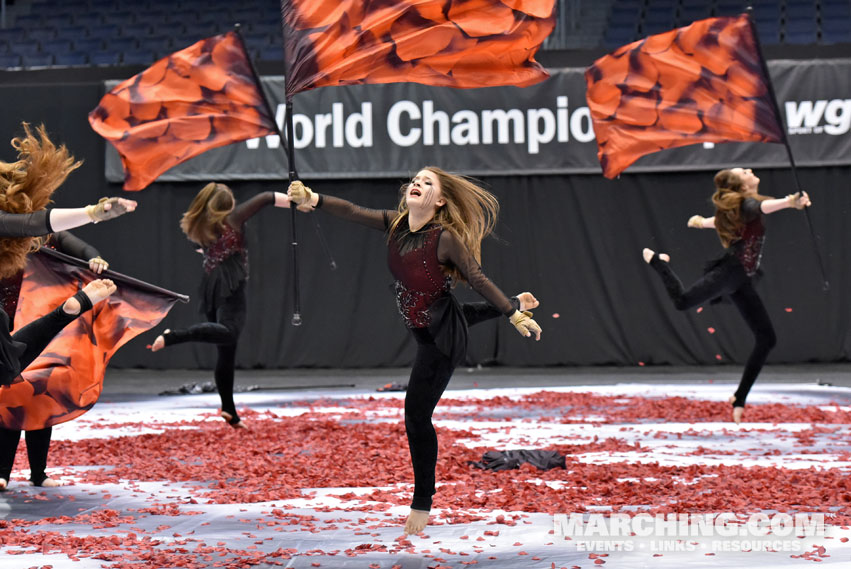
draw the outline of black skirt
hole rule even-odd
[[[201,302],[200,312],[205,315],[221,306],[227,298],[231,296],[248,277],[242,255],[237,253],[227,258],[209,273],[205,273],[199,291]]]

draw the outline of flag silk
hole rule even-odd
[[[545,80],[550,75],[533,59],[536,51],[555,26],[555,0],[396,0],[392,1],[336,0],[281,0],[286,63],[286,95],[324,86],[410,82],[444,87],[471,88],[512,85],[522,87]]]
[[[0,428],[16,430],[36,430],[62,423],[80,416],[94,405],[102,391],[105,369],[112,355],[124,344],[139,334],[157,325],[165,316],[178,298],[175,293],[159,291],[138,281],[124,282],[119,274],[108,272],[101,276],[114,279],[118,287],[115,293],[67,325],[48,345],[39,357],[29,365],[11,385],[0,387]],[[78,283],[86,284],[97,277],[89,271],[63,261],[56,255],[42,251],[31,254],[28,258],[14,322],[16,330],[52,310],[78,290]]]
[[[102,98],[98,106],[89,113],[89,121],[93,129],[111,143],[120,154],[125,174],[124,190],[141,191],[168,169],[208,150],[228,144],[277,132],[276,124],[271,116],[242,41],[236,31],[205,39],[160,60],[144,71],[119,84]]]
[[[587,99],[598,144],[598,157],[605,177],[613,178],[642,156],[661,150],[704,142],[783,142],[783,131],[752,25],[747,15],[706,19],[623,46],[594,62],[586,71]]]

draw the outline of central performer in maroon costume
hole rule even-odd
[[[466,357],[467,326],[504,314],[523,336],[540,338],[541,328],[524,309],[537,307],[538,302],[531,293],[525,292],[510,299],[484,275],[479,264],[482,239],[493,230],[498,210],[496,198],[466,178],[448,173],[436,167],[425,167],[405,187],[398,210],[375,210],[363,208],[345,200],[315,193],[300,182],[293,182],[289,189],[290,200],[298,204],[320,208],[334,215],[384,231],[388,237],[388,265],[396,281],[395,288],[399,311],[418,344],[405,399],[405,422],[414,473],[415,485],[411,509],[405,528],[407,534],[419,533],[426,526],[435,490],[435,470],[439,444],[432,422],[432,414],[456,367]],[[453,281],[464,281],[488,302],[460,305],[451,292]]]

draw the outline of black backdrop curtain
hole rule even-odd
[[[508,294],[530,289],[543,302],[535,315],[545,332],[539,344],[522,338],[503,320],[485,323],[472,330],[469,362],[509,365],[696,364],[743,362],[753,339],[732,305],[722,304],[680,314],[671,307],[657,278],[640,257],[644,246],[669,253],[684,282],[699,277],[704,263],[722,251],[715,232],[686,229],[686,221],[694,212],[711,216],[712,171],[658,174],[626,175],[612,182],[598,175],[501,177],[483,180],[499,198],[502,208],[497,237],[486,241],[483,250],[484,271]],[[242,368],[403,366],[411,362],[414,347],[395,310],[381,233],[317,213],[338,268],[332,272],[310,215],[298,215],[303,326],[291,327],[292,285],[289,211],[269,208],[247,223],[250,256],[249,313],[237,360]],[[838,361],[847,359],[849,351],[848,256],[845,245],[851,236],[845,218],[849,209],[851,168],[802,169],[799,176],[815,202],[811,212],[832,287],[824,293],[804,215],[791,210],[770,215],[763,265],[765,276],[758,286],[777,329],[779,341],[770,362]],[[116,270],[195,297],[202,261],[176,225],[200,184],[162,184],[128,196],[140,200],[138,212],[117,221],[78,229],[74,232],[97,247]],[[104,195],[122,194],[119,186],[105,183],[103,176],[103,142],[88,126],[86,115],[103,93],[99,82],[60,85],[0,85],[0,139],[20,134],[20,121],[45,122],[50,133],[86,162],[54,196],[58,206],[78,206]],[[210,346],[186,344],[153,355],[143,347],[156,336],[152,331],[125,346],[110,363],[116,367],[183,368],[213,365],[214,351]],[[394,207],[402,180],[309,181],[312,187],[371,207]],[[790,170],[759,170],[762,193],[782,196],[794,190]],[[184,326],[200,318],[194,298],[189,305],[177,305],[160,328]],[[265,190],[285,191],[284,181],[231,183],[239,200]],[[15,158],[10,146],[0,143],[0,160]],[[467,290],[459,289],[461,298],[476,298]]]

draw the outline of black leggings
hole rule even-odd
[[[47,459],[52,432],[52,426],[43,429],[27,431],[25,433],[27,453],[30,469],[30,481],[36,486],[40,486],[47,477],[46,473]],[[21,434],[21,430],[0,429],[0,477],[9,482]]]
[[[64,302],[55,310],[23,327],[12,335],[13,340],[26,344],[26,348],[19,360],[21,369],[24,369],[36,359],[56,335],[80,314],[68,314],[63,310]],[[31,473],[30,479],[34,485],[40,486],[47,477],[45,472],[52,428],[46,428],[26,432],[27,451]],[[9,482],[20,437],[21,430],[0,429],[0,477]],[[75,296],[81,305],[81,313],[91,308],[91,303],[86,295],[80,291]]]
[[[427,328],[417,328],[411,330],[417,343],[417,349],[405,397],[405,423],[414,474],[415,484],[411,508],[424,511],[430,511],[435,490],[435,474],[438,452],[438,441],[432,421],[433,412],[451,378],[454,368],[451,358],[439,350]],[[468,326],[502,315],[488,303],[478,302],[465,304],[462,307]]]
[[[728,257],[717,264],[686,291],[680,280],[667,263],[654,256],[650,264],[659,274],[671,299],[678,310],[686,310],[722,295],[729,295],[755,337],[755,343],[744,369],[738,388],[735,392],[733,406],[743,407],[748,394],[763,366],[770,352],[776,344],[776,335],[768,314],[750,279],[739,262],[734,258]]]
[[[242,283],[221,305],[210,310],[206,314],[208,322],[195,324],[187,328],[174,330],[164,335],[166,346],[187,342],[202,342],[216,344],[218,354],[214,374],[215,383],[221,400],[222,411],[232,415],[231,425],[239,422],[233,397],[235,361],[238,340],[245,323],[246,307],[245,283]]]

